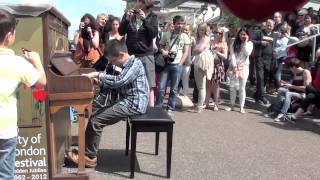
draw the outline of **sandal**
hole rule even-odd
[[[240,108],[240,113],[245,114],[247,112],[243,109],[245,108]]]
[[[215,104],[214,103],[213,111],[219,111],[219,109],[217,105]]]

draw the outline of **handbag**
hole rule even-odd
[[[163,56],[160,52],[159,50],[158,52],[154,54],[155,64],[156,67],[163,68],[166,66],[166,62]]]

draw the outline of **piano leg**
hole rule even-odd
[[[57,171],[56,167],[57,167],[56,161],[57,157],[55,151],[56,150],[55,141],[54,124],[52,120],[53,120],[53,115],[51,114],[50,120],[48,124],[49,128],[48,129],[49,142],[48,143],[50,151],[50,173],[51,177],[54,177],[56,175]]]
[[[76,106],[75,108],[78,113],[78,121],[79,125],[78,130],[78,153],[79,157],[78,170],[78,174],[86,174],[85,171],[85,107],[78,107]]]

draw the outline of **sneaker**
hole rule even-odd
[[[278,114],[276,118],[273,120],[276,122],[281,122],[282,120],[280,119],[284,118],[285,115],[283,113],[279,113],[281,114]]]
[[[227,107],[226,106],[225,111],[234,111],[234,106],[230,106],[232,107]]]
[[[312,112],[308,111],[307,111],[303,113],[303,116],[312,116]]]
[[[271,112],[263,115],[265,116],[263,117],[270,118],[271,118],[275,116],[277,114],[275,112]]]
[[[171,117],[175,116],[174,115],[174,111],[170,110],[167,110],[168,115]]]
[[[287,115],[289,116],[285,116],[285,120],[293,124],[296,124],[296,119],[292,116],[294,115]]]
[[[197,106],[192,109],[187,112],[197,113],[201,113],[205,107],[206,106],[200,107]],[[169,114],[169,113],[168,112],[168,114]]]
[[[79,161],[79,156],[77,152],[75,151],[71,151],[67,152],[67,157],[65,157],[76,165],[78,165]],[[90,157],[85,156],[85,167],[88,168],[95,168],[97,165],[97,157],[93,158],[88,158]]]
[[[264,97],[260,100],[262,101],[264,105],[269,105],[271,103]]]

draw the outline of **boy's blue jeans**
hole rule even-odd
[[[6,139],[0,139],[0,179],[3,180],[13,180],[14,178],[15,157],[15,153],[17,141],[17,139],[15,136],[14,138]]]

